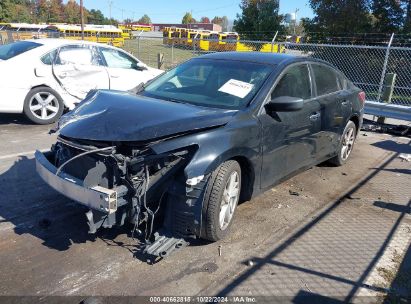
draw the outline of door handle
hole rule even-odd
[[[341,104],[344,106],[348,106],[350,103],[350,101],[348,100],[343,100]]]
[[[318,112],[317,112],[313,114],[309,117],[310,121],[314,121],[313,122],[318,120],[320,118],[321,114]]]

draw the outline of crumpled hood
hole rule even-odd
[[[136,96],[126,92],[101,90],[91,93],[74,110],[61,117],[59,124],[59,133],[68,138],[102,141],[128,141],[145,142],[193,131],[225,125],[237,111],[207,108],[159,100],[142,96]]]

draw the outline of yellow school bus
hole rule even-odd
[[[105,25],[85,25],[84,30],[84,40],[89,41],[108,44],[113,45],[117,47],[123,47],[124,45],[123,31],[113,26]],[[58,24],[48,27],[51,28],[55,28],[59,33],[61,38],[76,40],[81,40],[82,38],[81,26],[77,25],[66,25]]]
[[[217,33],[212,31],[207,31],[203,30],[205,31],[199,31],[195,39],[194,40],[194,44],[195,48],[204,51],[209,51],[210,47],[210,35]]]
[[[174,28],[172,34],[174,44],[179,45],[180,45],[183,39],[182,36],[182,32],[186,30],[187,29],[181,28]]]
[[[190,47],[193,47],[193,39],[198,39],[200,31],[192,29],[188,29],[186,32],[186,39],[185,44]]]
[[[239,36],[238,33],[234,32],[221,32],[219,33],[214,33],[210,35],[210,40],[209,47],[210,51],[236,51],[237,49],[237,44],[239,40]]]
[[[122,31],[122,37],[125,39],[132,39],[133,33],[132,35],[132,30],[127,28],[123,29],[121,29]]]
[[[3,33],[2,36],[7,36],[7,39],[12,41],[19,40],[23,40],[37,38],[46,38],[47,36],[45,30],[48,26],[44,24],[38,24],[16,23],[0,23],[0,29]]]
[[[180,38],[177,42],[178,45],[183,46],[187,45],[188,33],[189,30],[185,28],[183,28],[179,31],[181,32],[180,37]]]
[[[152,26],[147,24],[132,24],[131,27],[133,31],[142,31],[147,32],[152,31]]]
[[[126,24],[119,24],[118,27],[122,32],[122,37],[125,39],[132,39],[133,35],[132,32],[132,28]]]
[[[167,45],[171,45],[173,41],[173,33],[175,28],[169,27],[165,27],[163,30],[163,44]]]

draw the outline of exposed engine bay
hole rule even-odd
[[[197,200],[202,196],[205,181],[195,180],[196,185],[188,185],[184,173],[185,166],[189,161],[197,148],[193,146],[162,154],[156,154],[150,149],[150,145],[135,146],[129,143],[111,143],[69,139],[60,135],[57,141],[46,156],[49,162],[57,169],[54,175],[59,176],[67,175],[81,181],[84,188],[93,189],[97,188],[114,190],[116,194],[116,200],[108,206],[93,206],[86,214],[89,227],[89,233],[96,233],[99,228],[110,228],[115,225],[122,226],[128,222],[132,224],[132,236],[138,235],[143,236],[146,244],[146,253],[156,256],[165,257],[174,250],[182,247],[187,244],[184,238],[193,237],[197,234],[191,224],[195,216],[189,211],[190,207],[187,203],[187,198]]]

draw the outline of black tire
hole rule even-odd
[[[25,98],[23,112],[27,118],[31,121],[36,124],[44,125],[53,123],[58,120],[61,116],[64,110],[64,105],[63,101],[61,97],[57,92],[52,89],[48,87],[38,87],[31,90]],[[54,99],[50,102],[53,109],[57,109],[55,113],[47,109],[46,108],[46,112],[49,116],[45,118],[40,117],[42,109],[34,111],[30,110],[30,103],[36,102],[40,105],[38,101],[33,99],[38,93],[43,98],[48,98],[45,96],[54,96]]]
[[[214,171],[209,181],[204,202],[206,210],[205,223],[205,239],[212,241],[217,241],[222,239],[229,233],[233,220],[241,191],[241,169],[239,163],[233,160],[231,160],[223,163]],[[236,199],[232,214],[229,221],[224,228],[220,224],[220,213],[223,203],[223,194],[229,180],[234,172],[236,172],[238,179],[238,196]]]
[[[329,164],[330,163],[336,166],[341,166],[345,164],[348,160],[354,147],[356,136],[357,138],[357,128],[354,122],[353,121],[349,121],[346,126],[342,135],[341,138],[338,148],[337,155],[333,158],[329,160]],[[351,146],[350,144],[348,155],[344,155],[344,146],[347,134],[352,131],[353,140]]]

